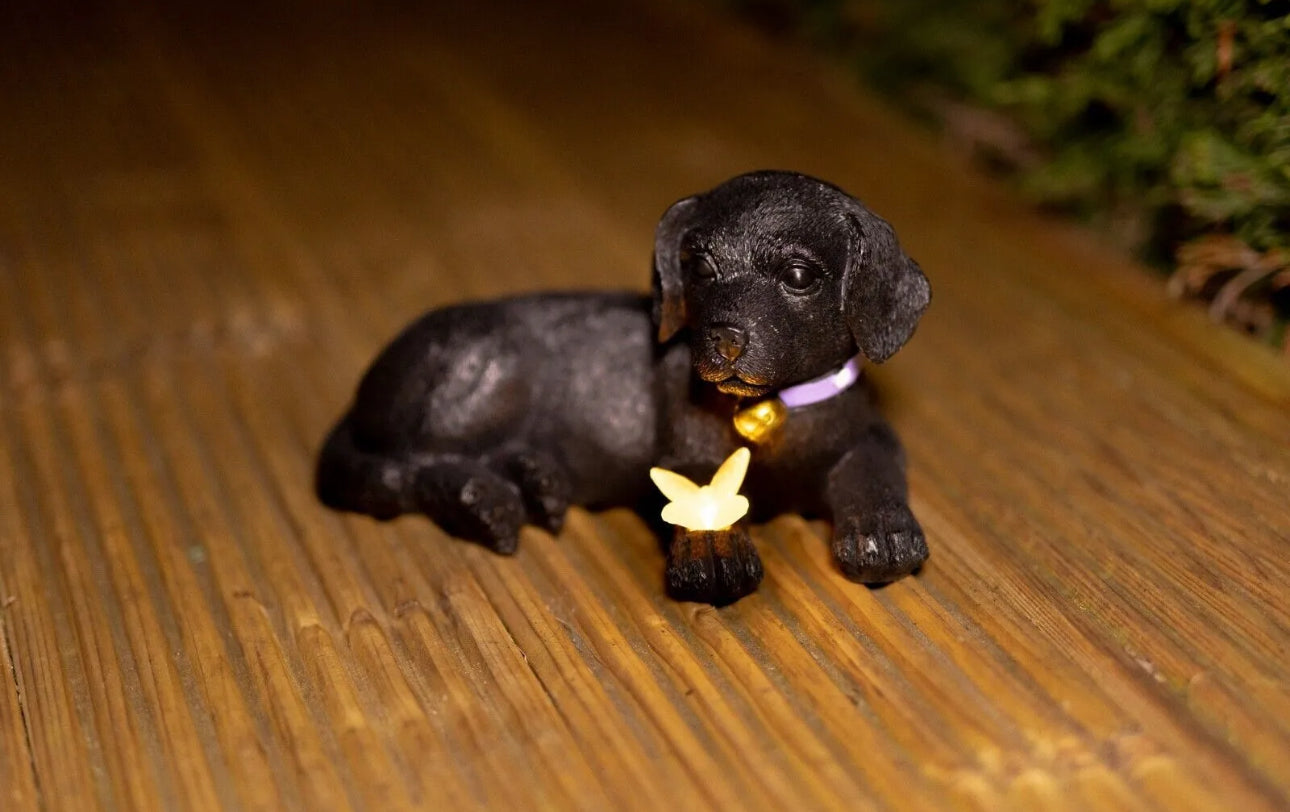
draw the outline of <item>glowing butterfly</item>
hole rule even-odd
[[[661,515],[665,521],[692,530],[720,530],[732,525],[746,514],[749,508],[749,500],[738,493],[748,468],[750,453],[747,448],[739,448],[726,459],[715,473],[710,484],[701,486],[682,475],[657,467],[650,469],[650,477],[662,493],[671,501],[663,509]]]

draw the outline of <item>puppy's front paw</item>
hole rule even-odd
[[[678,526],[669,549],[665,579],[668,594],[678,600],[695,601],[720,606],[729,604],[754,591],[762,580],[763,570],[760,558],[746,529],[740,525],[717,531],[689,531]]]
[[[880,506],[864,515],[837,517],[832,545],[834,557],[843,573],[850,579],[867,584],[878,584],[893,581],[913,571],[923,564],[929,554],[923,531],[907,505],[903,501]]]

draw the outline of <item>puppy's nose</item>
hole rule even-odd
[[[747,335],[745,331],[737,327],[726,325],[718,325],[710,328],[710,335],[720,355],[728,361],[734,362],[742,353],[747,343]]]

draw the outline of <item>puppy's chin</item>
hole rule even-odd
[[[754,398],[763,396],[772,391],[772,387],[763,385],[756,385],[748,383],[737,378],[729,378],[716,384],[717,389],[725,394]]]

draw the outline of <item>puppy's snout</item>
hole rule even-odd
[[[721,356],[729,362],[736,360],[742,353],[747,343],[747,333],[740,328],[728,325],[718,325],[710,328],[710,335],[714,345]]]

